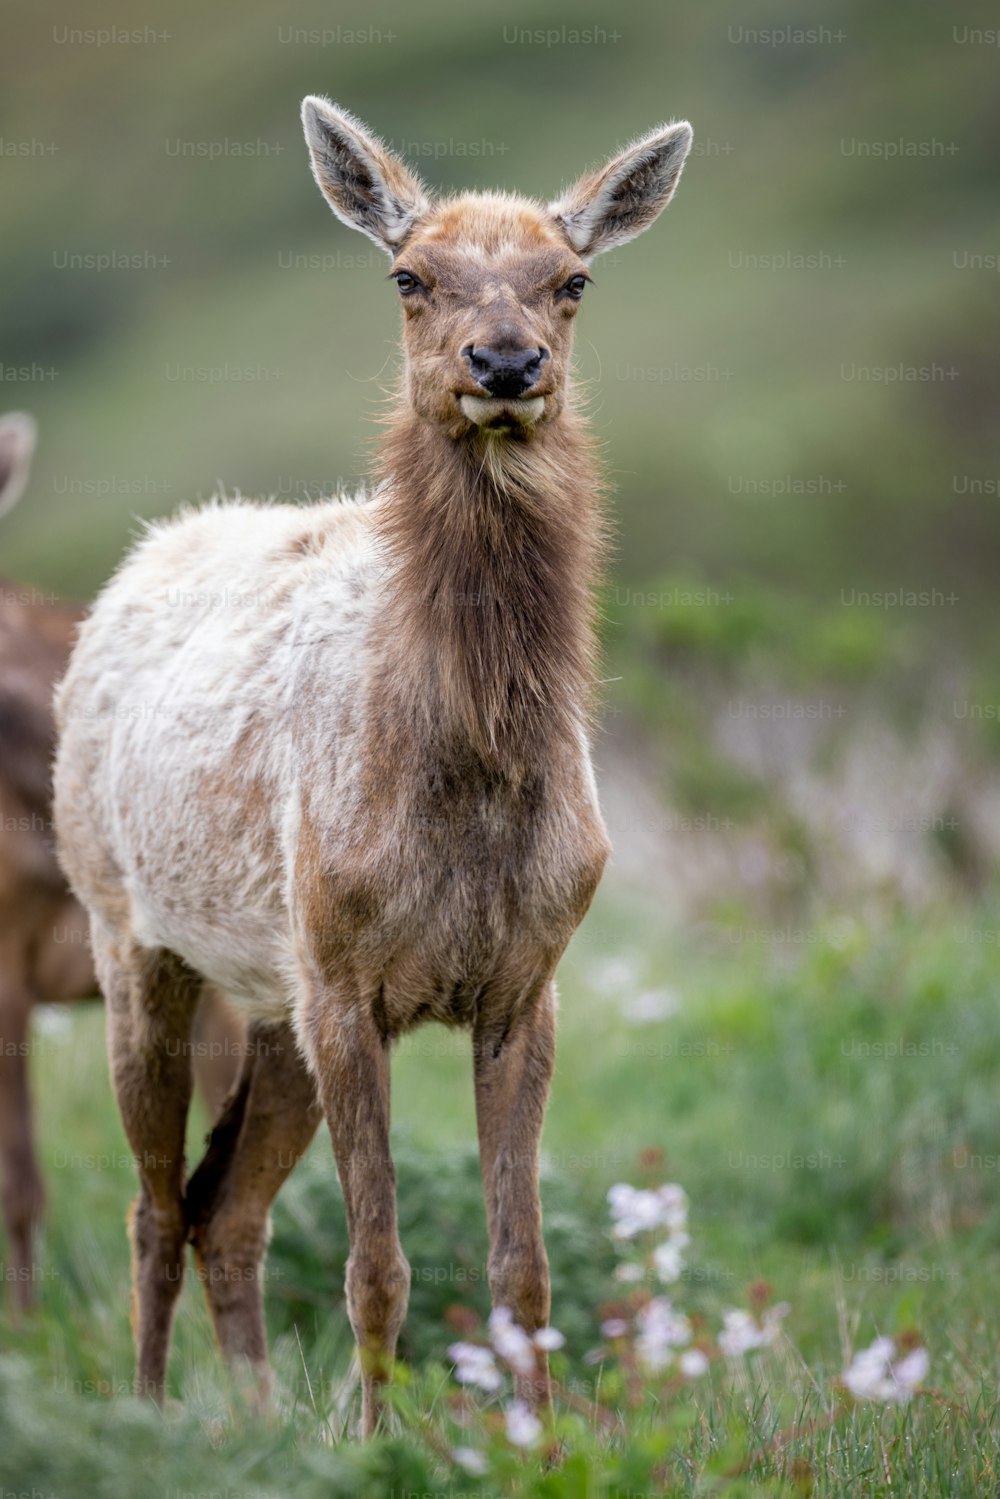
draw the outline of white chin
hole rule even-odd
[[[544,409],[545,397],[539,396],[528,399],[501,399],[462,395],[459,399],[460,408],[468,420],[478,425],[494,426],[499,425],[531,425],[539,419]]]

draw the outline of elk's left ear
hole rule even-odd
[[[685,121],[662,126],[635,142],[595,172],[587,174],[548,207],[579,256],[586,259],[632,239],[652,224],[673,196],[693,139],[692,127]]]
[[[351,115],[323,97],[307,95],[302,104],[302,120],[315,180],[334,213],[346,224],[361,231],[391,255],[396,252],[417,219],[429,206],[422,184],[403,162]]]

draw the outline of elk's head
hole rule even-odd
[[[504,193],[470,193],[434,201],[408,167],[353,117],[321,97],[308,96],[301,112],[315,179],[333,211],[342,221],[366,234],[393,258],[391,270],[403,307],[407,397],[418,414],[456,439],[477,431],[524,439],[559,415],[566,398],[574,320],[587,283],[591,258],[636,236],[655,220],[674,194],[693,136],[686,121],[663,126],[637,141],[547,205]]]

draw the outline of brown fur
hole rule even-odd
[[[544,754],[547,740],[571,736],[573,722],[589,707],[593,681],[592,591],[601,557],[602,528],[598,485],[588,440],[571,417],[497,456],[491,434],[458,443],[408,413],[391,427],[381,461],[392,497],[380,528],[394,566],[385,610],[383,671],[387,680],[412,682],[412,702],[386,700],[397,723],[411,713],[422,715],[426,730],[468,746],[499,776],[515,777]],[[396,753],[391,738],[384,741],[386,759]]]

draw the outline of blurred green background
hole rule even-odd
[[[1,339],[5,404],[33,409],[43,426],[34,496],[3,528],[4,567],[79,594],[96,589],[121,554],[133,513],[156,513],[225,484],[299,499],[358,480],[383,384],[395,366],[398,311],[380,252],[333,220],[311,182],[297,114],[304,92],[327,92],[400,147],[436,190],[497,185],[546,196],[634,134],[675,115],[694,122],[696,143],[677,202],[648,236],[595,264],[597,287],[579,324],[578,360],[618,488],[619,575],[638,583],[667,566],[762,579],[824,602],[850,587],[935,587],[962,594],[960,607],[938,609],[936,624],[949,635],[972,623],[993,588],[998,537],[996,399],[998,49],[958,38],[991,19],[987,5],[945,9],[834,2],[815,14],[782,4],[511,6],[266,4],[72,7],[42,2],[7,13],[4,42]],[[138,30],[143,40],[102,45],[73,39],[83,27]],[[67,256],[138,256],[139,269],[74,269]],[[756,40],[764,30],[808,26],[818,41]],[[522,32],[565,27],[566,40],[524,41]],[[932,369],[932,379],[891,380],[898,367]],[[229,374],[213,383],[184,374],[192,366]],[[969,492],[972,479],[992,479],[994,493]],[[595,40],[572,42],[573,28],[591,27]],[[770,494],[788,480],[814,488]]]

